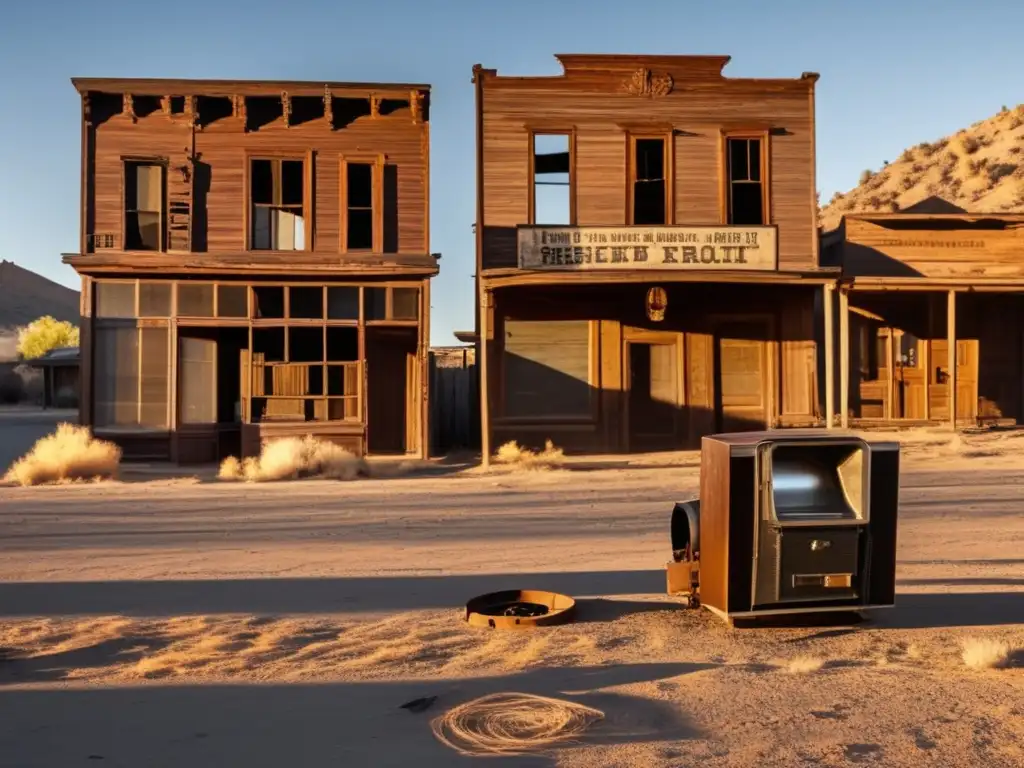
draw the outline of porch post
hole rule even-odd
[[[839,293],[840,327],[840,424],[843,429],[849,428],[849,374],[850,360],[849,337],[849,306],[848,291],[841,288]]]
[[[956,430],[956,409],[957,375],[956,321],[956,294],[955,290],[949,290],[947,296],[947,333],[948,355],[948,376],[950,425],[951,429]]]
[[[835,354],[834,323],[834,308],[833,301],[834,285],[826,284],[823,288],[824,336],[825,415],[825,425],[827,429],[834,429],[835,406],[834,399],[834,358]]]
[[[479,313],[480,322],[479,329],[479,342],[480,358],[478,362],[479,370],[479,384],[481,447],[481,466],[486,470],[490,465],[491,453],[489,399],[490,394],[488,364],[489,351],[488,338],[491,332],[490,326],[490,314],[489,310],[492,303],[492,293],[481,285]]]

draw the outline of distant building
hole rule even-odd
[[[78,347],[52,349],[40,357],[25,362],[31,367],[41,369],[43,374],[43,408],[60,407],[64,408],[77,407],[79,400],[79,379],[80,359]]]

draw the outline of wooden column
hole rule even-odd
[[[483,469],[489,468],[491,455],[489,393],[490,395],[488,368],[489,349],[488,338],[491,334],[490,323],[490,308],[492,301],[492,293],[481,285],[479,313],[479,353],[480,357],[478,361],[479,379],[478,393],[480,402],[481,462]]]
[[[850,372],[849,323],[849,302],[847,290],[840,289],[839,297],[840,355],[840,426],[845,429],[849,427],[849,376]]]
[[[947,296],[947,333],[948,355],[948,377],[950,425],[951,429],[956,430],[956,409],[957,375],[956,321],[956,294],[954,290],[949,290]]]
[[[834,316],[834,305],[833,301],[834,285],[823,285],[824,340],[824,367],[825,389],[825,426],[829,429],[834,428],[835,405],[834,400],[835,389],[834,374],[835,341]]]

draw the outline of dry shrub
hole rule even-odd
[[[514,440],[501,445],[495,455],[495,461],[500,464],[531,470],[540,470],[553,468],[564,464],[564,453],[562,449],[555,447],[551,440],[547,440],[542,451],[536,452],[518,445]]]
[[[973,669],[989,669],[1006,667],[1009,663],[1011,650],[1009,645],[1005,642],[1000,640],[981,638],[968,638],[962,644],[962,658],[965,665]]]
[[[983,145],[981,141],[977,138],[972,136],[965,136],[962,142],[962,147],[967,154],[972,154],[978,151]]]
[[[235,457],[229,457],[221,465],[218,477],[222,480],[243,480],[247,482],[267,482],[298,479],[308,477],[320,477],[339,480],[352,480],[369,474],[366,462],[338,445],[307,436],[303,438],[293,437],[276,439],[265,443],[259,457],[250,457],[239,463]]]
[[[605,715],[599,710],[573,702],[523,693],[498,693],[488,695],[455,707],[432,721],[431,727],[438,740],[464,755],[517,755],[532,750],[543,749],[579,736],[593,723],[602,719]]]
[[[4,479],[22,486],[30,486],[74,480],[85,480],[107,478],[116,474],[121,458],[121,449],[115,444],[94,438],[87,427],[61,422],[54,433],[38,440],[29,453],[14,463],[8,471]]]
[[[819,671],[824,665],[823,660],[811,656],[801,655],[797,656],[785,663],[784,670],[790,674],[807,674]]]

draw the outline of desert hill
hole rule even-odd
[[[821,209],[820,224],[825,232],[835,229],[844,214],[867,212],[891,212],[906,209],[928,198],[938,197],[969,212],[1024,212],[1024,103],[1013,109],[1005,108],[995,115],[945,138],[932,142],[924,142],[906,150],[896,161],[887,164],[877,171],[864,171],[858,186],[846,193],[838,193]]]

